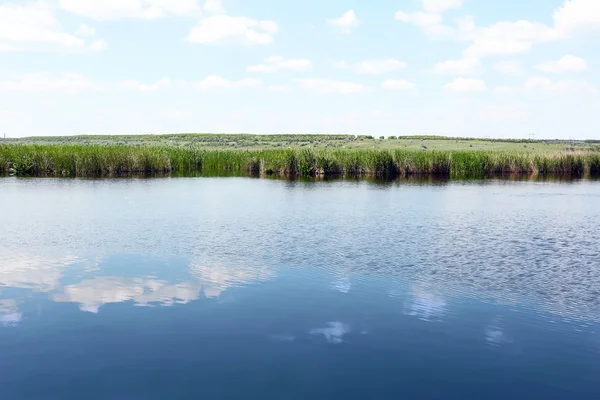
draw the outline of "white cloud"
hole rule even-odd
[[[0,43],[0,52],[14,52],[23,50],[22,48],[17,46],[6,44],[4,44]]]
[[[251,45],[266,45],[272,43],[278,30],[278,26],[276,22],[265,20],[257,20],[245,17],[234,17],[227,15],[216,15],[207,18],[203,18],[198,25],[192,28],[187,38],[192,43],[208,44],[233,43]]]
[[[545,63],[538,65],[537,69],[543,72],[552,73],[580,72],[587,69],[587,64],[585,60],[579,57],[572,55],[567,55],[556,61],[549,61]]]
[[[210,75],[198,82],[192,84],[197,88],[202,90],[227,89],[249,87],[253,87],[260,86],[261,82],[256,79],[248,78],[235,81],[229,80],[220,76],[216,75]]]
[[[553,18],[556,30],[564,37],[570,37],[576,34],[591,31],[600,31],[600,2],[596,0],[565,0],[561,6],[553,15]]]
[[[503,94],[514,93],[518,91],[519,89],[518,87],[512,86],[503,85],[501,86],[496,86],[493,90],[494,93],[499,94]]]
[[[84,24],[79,27],[75,33],[75,35],[79,36],[84,37],[92,36],[96,34],[96,29],[92,27],[90,27]]]
[[[12,80],[0,81],[0,90],[7,90],[34,93],[43,93],[47,92],[71,94],[72,95],[87,91],[107,90],[113,88],[120,88],[137,90],[142,91],[152,91],[171,86],[171,81],[167,78],[163,78],[153,84],[145,84],[136,80],[132,80],[113,83],[96,83],[79,74],[65,74],[56,76],[46,72],[15,75]]]
[[[288,92],[291,90],[288,86],[282,85],[270,85],[268,88],[268,90],[278,92]]]
[[[106,41],[99,39],[100,40],[96,40],[90,45],[90,49],[93,51],[101,51],[106,49],[107,47],[108,49],[108,44]]]
[[[545,77],[533,77],[526,80],[524,84],[524,88],[526,91],[533,92],[555,94],[575,93],[588,94],[593,94],[597,93],[597,89],[586,81],[566,80],[562,80],[554,81]]]
[[[221,0],[207,0],[204,4],[203,8],[206,13],[213,14],[222,14],[227,13],[222,5]]]
[[[378,118],[382,118],[387,116],[387,113],[381,110],[379,110],[375,109],[368,112],[367,113],[367,117]]]
[[[442,15],[435,13],[428,13],[422,12],[408,13],[401,11],[397,11],[395,15],[396,19],[402,22],[407,22],[412,23],[420,27],[424,27],[434,25],[439,25],[443,20]]]
[[[482,115],[487,118],[490,118],[497,121],[517,121],[525,119],[527,115],[527,111],[524,107],[516,105],[510,105],[506,106],[493,106],[486,109],[482,112]]]
[[[166,118],[173,121],[182,121],[186,119],[190,116],[189,112],[185,110],[176,109],[172,109],[164,112],[162,115]]]
[[[267,45],[273,43],[275,34],[279,31],[278,23],[270,20],[261,20],[240,16],[232,16],[228,15],[220,0],[207,0],[204,5],[203,8],[207,16],[201,19],[199,23],[190,30],[187,37],[188,42],[203,44],[232,44],[255,45]]]
[[[459,75],[474,75],[479,74],[483,72],[483,68],[479,59],[475,58],[464,58],[457,60],[449,60],[435,64],[434,72],[438,74]]]
[[[534,45],[571,38],[575,35],[595,30],[600,32],[600,2],[596,0],[566,0],[553,15],[554,24],[552,26],[541,23],[524,20],[512,22],[502,21],[485,28],[474,28],[470,34],[466,36],[467,40],[472,40],[472,45],[466,50],[466,54],[475,56],[521,54],[529,52]]]
[[[364,85],[352,82],[330,80],[324,79],[306,78],[308,79],[298,79],[297,81],[304,89],[321,94],[331,94],[335,93],[340,94],[354,94],[367,92],[369,89]]]
[[[394,59],[381,59],[377,60],[368,60],[352,65],[342,61],[335,61],[331,64],[336,68],[351,69],[360,74],[371,75],[375,75],[382,74],[394,71],[395,70],[407,68],[407,63],[405,62]]]
[[[0,81],[0,90],[7,90],[33,93],[34,92],[60,92],[70,94],[76,94],[85,91],[97,89],[96,85],[86,78],[78,74],[66,74],[59,76],[53,76],[45,72],[40,73],[36,73],[16,75],[12,80]]]
[[[470,93],[481,92],[487,90],[487,88],[484,81],[479,79],[461,78],[458,78],[444,86],[444,89],[450,92],[457,93]]]
[[[500,73],[507,75],[517,76],[523,74],[523,69],[520,62],[516,60],[506,60],[508,61],[503,61],[495,63],[493,67],[494,70]]]
[[[384,60],[372,60],[364,61],[356,65],[355,69],[357,73],[364,74],[380,74],[390,72],[398,69],[402,69],[407,67],[407,63],[394,59],[388,59]]]
[[[397,11],[394,18],[399,21],[412,24],[423,30],[427,35],[436,38],[442,38],[451,36],[453,32],[451,28],[443,25],[443,18],[441,14],[421,12],[409,13],[401,11]]]
[[[233,44],[256,45],[266,45],[272,43],[275,35],[278,31],[278,26],[276,22],[268,20],[261,20],[245,17],[236,17],[228,15],[220,0],[207,0],[204,5],[204,10],[209,16],[202,18],[198,25],[192,28],[187,36],[187,40],[192,43],[209,44]]]
[[[542,88],[548,88],[552,86],[552,82],[549,78],[541,77],[532,77],[534,78],[529,78],[524,84],[525,89],[529,89],[529,90],[533,89]]]
[[[414,88],[414,84],[406,80],[387,80],[382,83],[382,87],[385,89],[394,90],[409,90],[413,88]]]
[[[265,62],[266,63],[250,66],[246,69],[251,72],[276,72],[283,69],[294,70],[298,71],[302,70],[306,70],[311,68],[311,62],[306,59],[286,59],[282,57],[278,56],[273,56],[266,59]]]
[[[63,32],[61,25],[54,13],[53,7],[41,2],[22,5],[10,3],[0,4],[0,51],[41,50],[47,50],[49,46],[69,48],[83,48],[85,40]]]
[[[443,13],[449,10],[461,8],[463,4],[463,0],[421,0],[424,10],[428,12],[435,13]]]
[[[328,24],[336,27],[341,30],[342,33],[347,34],[351,34],[353,30],[355,30],[361,23],[357,16],[355,12],[351,9],[342,15],[341,17],[337,18],[328,19],[327,22]]]
[[[498,86],[493,89],[494,93],[501,94],[517,94],[530,93],[528,94],[559,95],[575,94],[577,95],[590,94],[595,95],[599,90],[594,86],[587,82],[582,80],[555,80],[545,77],[532,77],[525,80],[525,81],[522,85],[510,86]]]
[[[466,36],[473,42],[465,51],[465,55],[476,58],[497,55],[511,55],[528,53],[535,44],[557,40],[557,34],[555,30],[543,24],[524,20],[513,22],[498,22],[488,27],[480,28],[476,28]]]
[[[350,64],[344,61],[333,60],[331,61],[330,62],[332,66],[332,67],[340,69],[351,69],[353,66]]]
[[[201,9],[196,0],[59,0],[59,5],[65,10],[75,14],[98,20],[114,20],[128,18],[152,20],[170,16],[178,16],[199,15]]]
[[[526,54],[537,44],[567,39],[576,35],[592,31],[600,31],[600,2],[596,0],[565,0],[561,6],[553,15],[554,25],[548,25],[528,20],[508,21],[501,21],[488,26],[478,27],[471,16],[456,20],[456,27],[444,25],[442,13],[444,0],[439,0],[440,7],[436,9],[437,0],[433,0],[426,12],[407,13],[399,10],[396,14],[396,19],[405,22],[410,23],[418,27],[431,37],[471,42],[463,54],[468,57],[479,58],[488,56]]]
[[[170,79],[166,78],[163,78],[153,84],[145,84],[135,80],[119,82],[117,85],[118,87],[137,90],[142,91],[155,91],[162,88],[170,87],[171,83]]]

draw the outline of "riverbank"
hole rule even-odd
[[[543,151],[474,149],[466,150],[430,150],[423,143],[421,150],[400,148],[392,149],[316,148],[299,147],[283,149],[209,149],[191,145],[185,147],[160,144],[141,146],[85,144],[25,144],[16,142],[0,144],[0,173],[36,176],[108,176],[137,173],[186,173],[220,171],[240,173],[256,176],[266,175],[285,176],[340,176],[357,177],[364,176],[393,177],[416,174],[455,175],[520,174],[537,174],[600,175],[600,151],[593,148],[555,147]]]

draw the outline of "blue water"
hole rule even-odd
[[[404,182],[379,183],[363,181],[307,182],[230,178],[87,180],[1,178],[0,185],[0,399],[397,399],[401,398],[438,399],[599,399],[600,391],[600,183],[588,181],[558,182],[458,181],[432,183]]]

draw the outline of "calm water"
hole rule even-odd
[[[387,399],[600,398],[600,182],[543,183],[491,181],[426,184],[350,182],[295,182],[231,178],[187,178],[138,180],[1,179],[0,189],[0,398],[5,399],[322,399]]]

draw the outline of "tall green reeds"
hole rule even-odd
[[[282,176],[369,176],[392,177],[415,174],[461,175],[512,174],[559,174],[580,175],[586,173],[600,175],[600,151],[567,152],[559,151],[544,153],[479,150],[458,151],[400,150],[314,149],[307,148],[266,150],[207,150],[200,147],[92,145],[70,144],[27,145],[21,144],[0,144],[0,173],[9,173],[37,176],[111,176],[123,174],[135,174],[213,172],[227,172],[257,175],[270,174]]]

